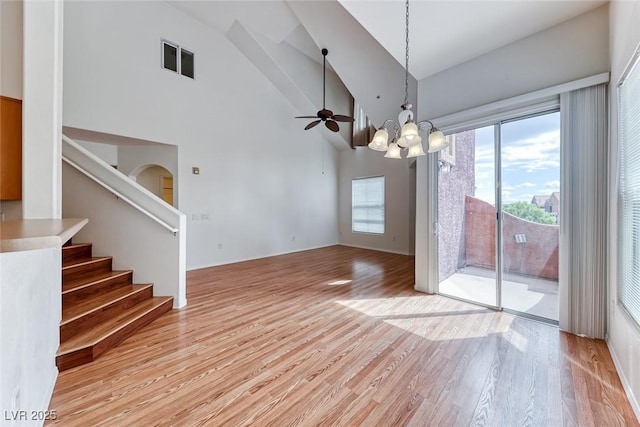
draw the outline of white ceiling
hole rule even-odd
[[[422,79],[577,16],[606,3],[605,0],[410,0],[410,73],[418,80]],[[175,0],[170,3],[223,33],[227,32],[236,19],[252,32],[262,34],[276,43],[285,41],[299,48],[306,40],[296,43],[296,34],[307,37],[299,27],[300,23],[285,0],[224,1],[206,0]],[[337,1],[404,67],[405,59],[405,11],[404,0],[319,0],[333,2]],[[322,58],[318,49],[304,53],[322,63]],[[335,27],[345,38],[349,38],[349,29]]]
[[[409,70],[414,77],[419,80],[474,58],[582,14],[606,3],[608,1],[576,0],[507,0],[497,1],[475,0],[468,1],[446,0],[411,0],[410,5],[410,59]],[[366,1],[340,0],[344,8],[395,58],[404,66],[405,60],[405,0],[370,0]]]
[[[199,0],[170,0],[168,3],[224,34],[230,29],[236,20],[255,33],[259,33],[277,43],[281,41],[300,24],[298,20],[284,0],[244,0],[240,1]]]

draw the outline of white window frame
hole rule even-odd
[[[359,233],[379,235],[384,235],[386,222],[386,196],[385,175],[379,176],[352,178],[352,199],[351,203],[352,213],[351,219],[352,231],[354,233]],[[355,210],[362,207],[355,203],[354,184],[357,182],[362,182],[365,181],[369,181],[372,183],[379,183],[381,180],[382,186],[382,197],[381,204],[377,205],[376,209],[382,209],[382,231],[377,231],[370,229],[363,230],[362,227],[357,227],[356,224],[361,224],[360,222],[356,223],[356,219]]]
[[[638,122],[640,117],[627,115],[627,108],[626,99],[632,104],[631,109],[637,112],[640,107],[640,100],[638,96],[640,92],[640,47],[639,45],[617,84],[619,159],[618,226],[618,268],[619,276],[617,294],[617,302],[639,329],[640,327],[640,271],[640,220],[634,218],[634,210],[636,215],[640,212],[640,185],[628,183],[635,176],[635,181],[640,179],[640,165],[638,161],[639,155],[632,153],[640,147],[640,130],[626,133],[629,124]]]
[[[184,48],[177,44],[166,39],[161,39],[161,68],[168,71],[184,76],[193,80],[195,80],[195,52],[190,49]],[[176,48],[176,71],[165,67],[165,51],[164,46],[167,45]],[[188,76],[182,73],[182,52],[183,50],[192,56],[193,64],[193,76]]]

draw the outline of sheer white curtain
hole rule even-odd
[[[560,328],[571,333],[604,339],[606,327],[606,258],[608,166],[608,135],[607,84],[600,84],[561,94],[561,191],[560,230]]]

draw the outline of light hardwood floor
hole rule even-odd
[[[604,342],[562,333],[555,327],[441,297],[414,292],[414,258],[338,246],[189,272],[188,278],[188,307],[164,315],[97,361],[60,373],[50,408],[57,411],[58,420],[48,423],[69,426],[106,426],[197,425],[220,426],[260,425],[425,426],[555,426],[566,425],[593,426],[638,425]]]

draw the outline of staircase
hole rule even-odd
[[[112,257],[92,257],[92,243],[80,244],[69,244],[62,247],[62,320],[60,326],[60,344],[56,358],[56,364],[61,371],[91,362],[100,355],[133,334],[138,329],[148,324],[166,312],[173,308],[173,297],[153,297],[153,284],[132,284],[132,271],[112,271]]]

